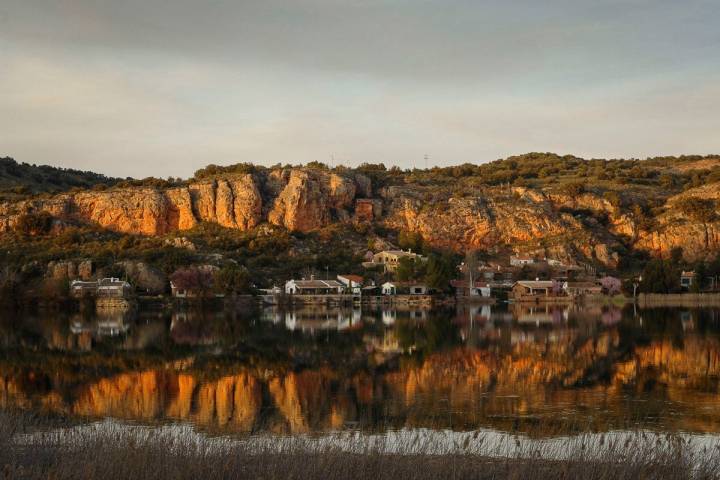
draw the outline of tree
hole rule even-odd
[[[683,257],[684,252],[682,247],[678,246],[671,249],[670,252],[670,261],[673,267],[678,267],[682,263]]]
[[[422,265],[419,260],[411,257],[401,257],[398,262],[398,266],[395,273],[397,280],[404,281],[415,280],[421,276]]]
[[[174,286],[178,289],[190,292],[195,296],[201,298],[208,297],[212,291],[214,286],[214,277],[212,269],[194,266],[178,269],[171,276],[171,280]]]
[[[640,291],[644,293],[671,293],[679,291],[679,273],[670,261],[659,259],[654,259],[647,263],[642,275],[642,281],[640,285]]]
[[[614,295],[619,294],[622,288],[622,284],[621,280],[615,277],[606,276],[600,279],[600,283],[602,287],[604,292],[608,295]]]
[[[689,290],[694,293],[698,293],[703,290],[705,286],[706,280],[708,276],[708,269],[705,263],[701,261],[697,263],[694,269],[695,274],[695,278]]]
[[[425,276],[425,282],[430,289],[441,291],[447,291],[451,280],[455,277],[455,261],[451,254],[445,253],[441,255],[431,254],[427,262]]]
[[[687,197],[677,202],[676,207],[686,216],[693,220],[704,224],[712,222],[716,216],[716,205],[714,199],[695,197]]]
[[[42,235],[46,235],[51,231],[53,224],[53,216],[47,212],[40,212],[38,213],[28,213],[20,216],[14,228],[16,232],[29,236]]]
[[[578,182],[568,183],[563,185],[559,188],[559,192],[568,196],[573,197],[577,197],[585,192],[585,184]]]
[[[418,252],[422,251],[423,247],[423,240],[422,235],[416,232],[400,231],[398,238],[398,243],[401,249],[409,249],[413,251]]]
[[[217,289],[225,293],[251,293],[252,289],[250,278],[250,275],[247,269],[236,264],[228,264],[215,273],[215,284]]]
[[[468,250],[465,255],[464,267],[465,267],[464,273],[467,280],[469,284],[475,281],[478,273],[478,266],[479,264],[477,256],[477,252],[472,250]]]
[[[604,199],[608,201],[613,207],[618,208],[622,207],[622,199],[618,192],[614,191],[606,191],[603,195]]]

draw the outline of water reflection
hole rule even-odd
[[[446,310],[404,309],[315,308],[237,312],[179,311],[142,311],[131,314],[95,316],[88,313],[3,316],[0,322],[0,406],[17,406],[66,414],[154,421],[185,420],[207,429],[235,432],[261,431],[304,432],[345,428],[382,429],[408,427],[471,429],[483,426],[545,434],[587,429],[646,428],[720,432],[720,311],[712,309],[623,309],[611,306],[573,307],[465,306]]]

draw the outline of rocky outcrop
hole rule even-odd
[[[668,199],[666,211],[656,218],[654,228],[639,232],[636,247],[649,251],[655,255],[667,257],[672,249],[678,247],[682,248],[684,256],[689,261],[712,259],[720,249],[720,184],[716,183],[689,190]],[[711,218],[702,220],[690,217],[677,207],[680,201],[692,197],[704,200],[714,200],[716,204],[716,210]]]
[[[0,204],[0,231],[12,231],[21,215],[46,212],[57,218],[90,223],[118,232],[147,235],[162,235],[175,231],[189,230],[202,222],[216,223],[228,228],[243,230],[251,229],[265,221],[293,230],[308,231],[325,226],[334,220],[349,218],[348,210],[352,208],[357,192],[372,193],[368,178],[358,175],[345,175],[314,169],[279,169],[259,178],[250,174],[238,175],[193,183],[186,186],[161,189],[154,187],[132,187],[67,194],[52,198]]]
[[[132,187],[64,194],[46,198],[0,203],[0,231],[13,231],[22,215],[46,212],[56,218],[58,228],[71,224],[91,223],[110,230],[131,234],[161,235],[188,230],[204,222],[244,231],[266,223],[295,231],[310,232],[336,222],[377,223],[390,230],[418,232],[428,244],[461,252],[470,249],[527,251],[615,267],[622,252],[635,248],[666,256],[673,247],[682,247],[688,260],[712,257],[720,250],[720,214],[705,222],[685,216],[675,205],[685,197],[720,200],[720,184],[706,185],[669,198],[664,211],[649,219],[651,205],[642,202],[641,193],[623,193],[623,202],[643,203],[641,211],[626,206],[621,209],[598,193],[586,192],[574,197],[526,187],[483,187],[453,190],[453,186],[394,179],[389,186],[374,189],[368,177],[350,170],[331,170],[312,168],[279,168],[252,173],[232,174],[169,188]]]
[[[347,209],[351,207],[357,190],[356,184],[350,179],[333,173],[311,174],[307,171],[293,170],[286,176],[287,182],[276,199],[271,210],[268,215],[268,221],[273,224],[286,227],[290,230],[305,231],[315,230],[330,223],[333,219],[344,219],[348,217]]]
[[[138,262],[127,260],[118,264],[124,271],[128,279],[136,288],[149,294],[155,295],[164,293],[168,285],[168,279],[161,271],[143,262]]]
[[[488,189],[473,197],[451,197],[444,199],[428,199],[424,191],[395,188],[384,192],[390,203],[385,223],[395,229],[420,233],[430,244],[455,250],[478,249],[491,249],[497,246],[509,245],[524,250],[554,252],[553,257],[584,257],[611,266],[616,264],[617,257],[614,253],[619,244],[608,231],[596,223],[585,223],[572,215],[558,210],[555,204],[540,191],[523,188],[505,189]]]
[[[49,262],[47,266],[46,277],[56,280],[79,279],[87,280],[91,278],[93,274],[93,266],[92,261],[85,259],[87,260],[69,260],[53,261]]]

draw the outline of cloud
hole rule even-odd
[[[332,0],[254,1],[127,0],[122,2],[79,0],[6,0],[0,7],[0,152],[28,162],[57,164],[121,175],[188,175],[205,164],[250,161],[267,163],[338,159],[353,164],[371,160],[413,167],[428,153],[437,164],[484,161],[530,150],[553,150],[590,156],[637,156],[718,151],[717,121],[720,35],[714,24],[720,10],[716,1],[616,0],[601,2],[574,0],[500,2],[447,0],[343,1]]]

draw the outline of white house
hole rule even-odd
[[[469,281],[461,280],[452,280],[451,285],[455,290],[457,296],[462,297],[490,297],[491,293],[491,289],[487,283],[483,281],[474,281],[472,286]]]
[[[696,279],[696,275],[695,271],[682,271],[680,278],[680,284],[683,289],[688,289],[692,286]]]
[[[535,259],[533,257],[525,255],[519,255],[515,256],[510,256],[510,266],[521,267],[527,265],[531,265],[535,263]]]
[[[316,279],[306,280],[291,280],[285,283],[285,293],[292,295],[317,295],[340,294],[344,291],[344,286],[339,282],[335,280],[314,280]]]
[[[413,282],[387,282],[382,285],[382,295],[389,295],[406,294],[415,295],[424,295],[428,293],[428,287],[422,284]]]
[[[337,280],[345,287],[346,291],[350,292],[355,295],[360,295],[362,292],[363,281],[363,277],[356,275],[352,275],[346,274],[344,275],[338,275]]]
[[[87,281],[73,280],[70,285],[71,293],[76,297],[89,296],[127,298],[131,293],[133,289],[128,282],[120,279],[119,278],[105,278],[95,281]]]

